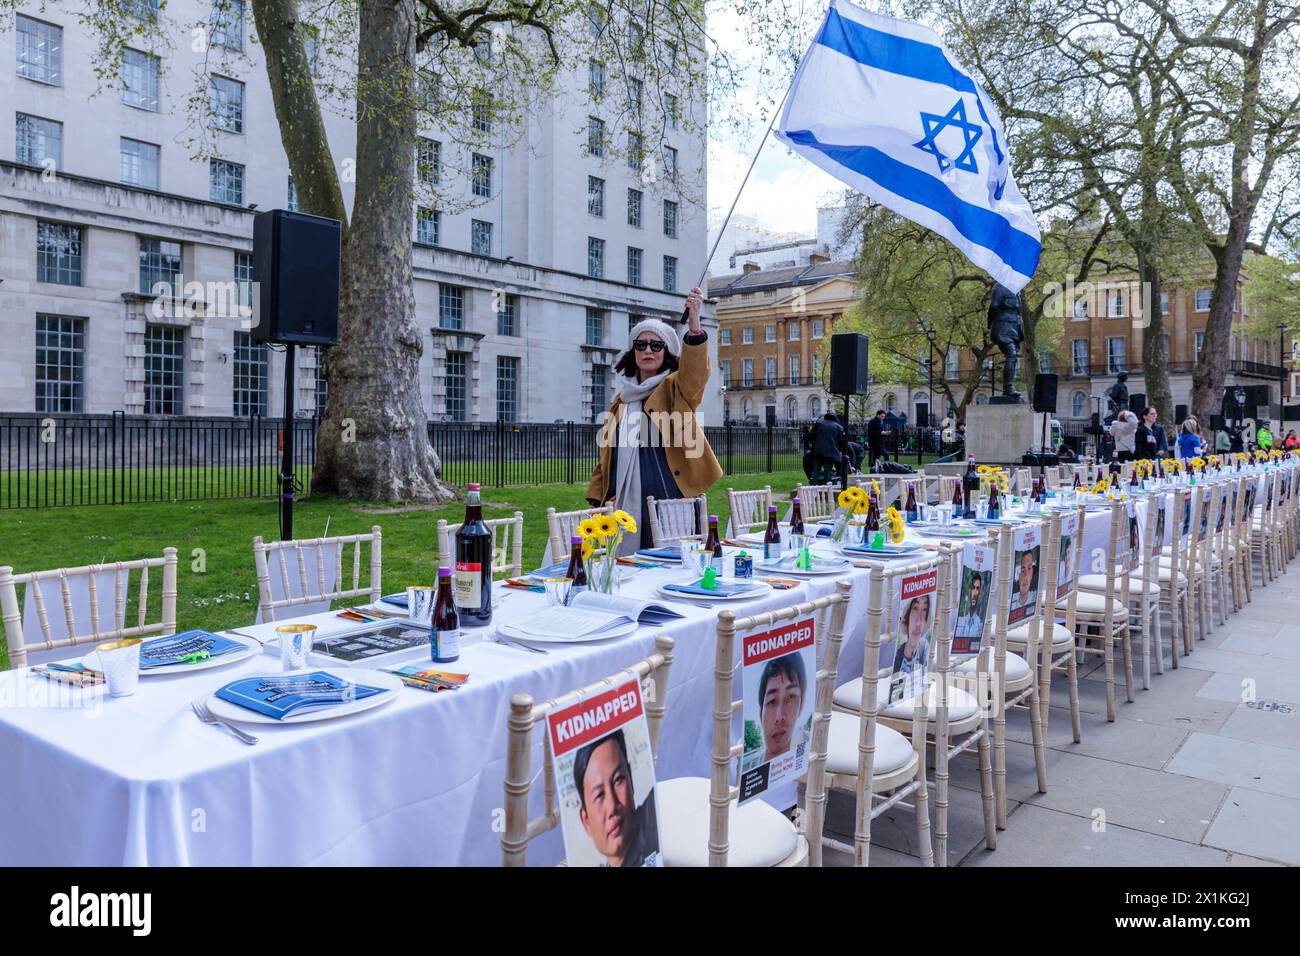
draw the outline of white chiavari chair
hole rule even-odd
[[[548,531],[547,548],[543,558],[543,566],[561,560],[571,553],[571,538],[577,534],[577,528],[581,521],[594,515],[608,515],[613,513],[614,508],[608,504],[600,507],[561,512],[552,507],[547,508],[547,523]],[[632,516],[639,521],[639,516]]]
[[[761,798],[738,804],[738,789],[731,784],[733,766],[738,776],[745,743],[734,741],[733,720],[744,712],[743,701],[734,697],[738,636],[813,615],[817,646],[824,648],[837,647],[842,639],[849,592],[848,582],[839,582],[835,594],[739,618],[727,609],[718,614],[715,650],[713,722],[710,778],[686,777],[664,781],[659,785],[662,844],[666,866],[735,866],[754,867],[820,865],[825,806],[823,777],[827,750],[829,687],[835,676],[826,666],[818,666],[804,813],[796,824]],[[829,632],[822,630],[829,615]]]
[[[674,641],[669,637],[660,634],[655,640],[655,653],[618,673],[537,705],[531,695],[520,693],[511,696],[508,724],[509,737],[505,783],[505,831],[501,839],[503,867],[525,866],[528,843],[560,825],[560,812],[556,799],[558,790],[553,757],[545,731],[545,720],[548,714],[576,703],[591,693],[619,685],[634,677],[641,682],[652,755],[657,753],[662,721],[666,710],[667,688],[673,656]],[[543,785],[545,798],[544,813],[530,820],[530,798],[534,777],[532,768],[533,728],[539,725],[543,736]]]
[[[1203,639],[1206,623],[1204,611],[1205,605],[1206,574],[1201,552],[1205,534],[1200,530],[1206,518],[1207,500],[1204,484],[1182,489],[1181,499],[1179,552],[1170,556],[1167,563],[1162,557],[1162,562],[1178,569],[1187,580],[1187,625],[1182,630],[1183,655],[1191,654],[1195,641]]]
[[[798,498],[801,504],[801,513],[805,523],[834,516],[838,510],[837,497],[841,488],[834,484],[812,485],[801,484],[796,487],[794,497]]]
[[[254,537],[252,545],[259,596],[258,622],[269,622],[279,619],[278,610],[292,608],[297,615],[327,611],[335,600],[357,597],[378,600],[382,594],[382,534],[380,526],[374,525],[369,533],[298,540],[267,542],[260,536]],[[351,584],[345,588],[343,571],[344,553],[348,545],[352,545]],[[362,550],[369,544],[368,580],[362,581]]]
[[[643,537],[643,546],[651,542],[655,548],[677,542],[694,540],[702,543],[706,540],[708,529],[707,496],[702,494],[694,498],[656,499],[652,496],[647,496],[647,509],[650,525],[648,536]]]
[[[1107,552],[1099,557],[1105,572],[1105,589],[1099,592],[1079,589],[1076,599],[1075,634],[1079,652],[1103,656],[1106,682],[1107,706],[1107,721],[1116,720],[1114,648],[1117,643],[1121,650],[1127,700],[1132,703],[1134,686],[1129,629],[1129,589],[1130,573],[1127,511],[1124,502],[1117,499],[1111,501]]]
[[[1027,495],[1032,486],[1032,476],[1031,469],[1027,467],[1018,467],[1014,469],[1013,480],[1011,490],[1014,495]]]
[[[744,491],[737,491],[731,488],[726,489],[729,509],[729,521],[727,534],[729,538],[756,531],[762,531],[767,527],[769,508],[775,503],[770,485],[759,489]]]
[[[15,574],[11,567],[0,567],[0,607],[11,668],[20,668],[66,656],[65,651],[77,645],[151,636],[168,636],[176,633],[177,577],[177,549],[168,546],[161,557]],[[160,619],[150,623],[150,570],[161,568],[161,596],[156,609]],[[134,602],[130,595],[130,578],[133,572],[140,572]],[[20,611],[18,587],[23,586],[25,611]],[[126,624],[130,613],[134,612],[135,624]],[[62,607],[52,609],[56,599]]]
[[[484,519],[484,523],[492,535],[492,574],[506,573],[514,578],[522,574],[523,524],[523,512],[517,511],[510,517]],[[439,566],[453,568],[453,540],[464,522],[450,523],[440,518],[437,525],[439,548]],[[562,560],[567,551],[557,556],[557,560]]]

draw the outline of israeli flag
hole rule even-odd
[[[917,24],[871,13],[845,0],[834,0],[816,37],[797,70],[778,129],[778,136],[800,155],[893,211],[944,236],[1003,286],[1017,293],[1031,280],[1041,254],[1041,237],[1036,218],[1012,178],[1001,119],[975,78],[954,58],[934,32]]]

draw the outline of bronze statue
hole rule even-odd
[[[1106,391],[1106,396],[1111,405],[1109,410],[1112,415],[1117,415],[1120,411],[1128,409],[1129,403],[1129,392],[1126,384],[1128,373],[1121,370],[1117,376],[1117,381]]]
[[[991,340],[1004,354],[1003,396],[1014,402],[1020,400],[1021,396],[1014,384],[1018,364],[1020,344],[1023,340],[1023,324],[1020,296],[1000,284],[994,284],[988,316],[988,329]]]

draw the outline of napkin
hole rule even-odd
[[[389,595],[384,595],[381,599],[387,602],[402,607],[408,607],[408,600],[406,592]]]
[[[279,719],[292,715],[325,709],[380,694],[384,689],[355,683],[323,671],[316,671],[307,673],[249,677],[234,681],[218,689],[215,694],[218,698],[259,713]]]
[[[144,670],[179,663],[194,655],[206,653],[206,657],[216,657],[233,651],[246,649],[246,645],[203,630],[194,629],[169,636],[142,641],[140,652],[140,668]]]
[[[728,584],[719,580],[715,588],[709,589],[702,588],[702,579],[692,584],[670,584],[664,585],[664,590],[691,595],[712,596],[730,596],[760,589],[758,585],[750,583],[742,584]]]
[[[530,572],[523,576],[526,578],[538,579],[552,577],[565,577],[568,569],[568,559],[554,563]]]
[[[681,551],[680,546],[673,545],[659,548],[645,548],[637,551],[635,555],[663,560],[680,560],[681,556]]]

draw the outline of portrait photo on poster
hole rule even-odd
[[[546,724],[553,755],[566,863],[570,866],[644,867],[662,865],[655,788],[654,761],[639,679],[631,676],[625,683],[591,693],[578,702],[547,715]]]
[[[1078,514],[1071,514],[1063,517],[1060,524],[1060,541],[1058,558],[1057,591],[1057,600],[1064,599],[1069,593],[1073,583],[1075,568],[1075,543],[1079,525]]]
[[[971,543],[963,548],[960,568],[961,572],[960,589],[954,616],[953,642],[951,651],[953,655],[973,655],[978,653],[981,647],[989,603],[993,587],[993,573],[996,561],[996,548],[992,545]]]
[[[1135,502],[1131,498],[1127,503],[1126,513],[1128,558],[1127,569],[1131,572],[1136,570],[1140,563],[1141,550],[1140,539],[1141,539],[1138,514]]]
[[[1013,534],[1013,564],[1008,623],[1014,625],[1036,613],[1039,583],[1039,569],[1041,553],[1041,528],[1036,526],[1017,529]]]
[[[807,770],[815,700],[816,660],[815,621],[810,617],[742,638],[742,690],[743,738],[738,802],[742,804],[779,784],[800,777]]]
[[[922,691],[930,660],[933,623],[936,610],[937,584],[937,569],[932,568],[915,573],[898,575],[893,579],[891,607],[895,613],[886,619],[895,623],[894,655],[891,669],[888,702],[893,703],[913,696]]]
[[[1163,552],[1163,547],[1167,530],[1167,495],[1160,494],[1154,499],[1157,507],[1155,538],[1153,545],[1153,556],[1159,558]]]

